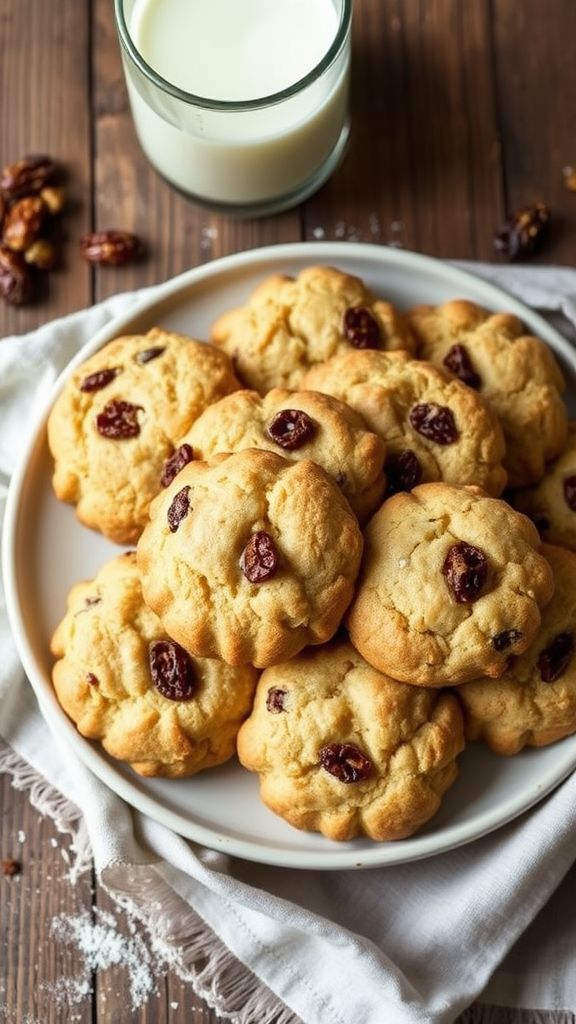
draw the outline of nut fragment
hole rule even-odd
[[[57,261],[57,250],[53,243],[45,239],[37,239],[24,251],[24,259],[26,263],[40,270],[47,271],[53,269]]]
[[[128,232],[115,230],[88,233],[80,239],[80,247],[83,257],[90,263],[105,266],[119,266],[134,261],[142,254],[142,243],[137,236]]]
[[[55,215],[60,213],[64,207],[65,203],[65,191],[62,187],[54,186],[48,186],[40,190],[40,197],[43,201],[51,214]]]
[[[563,170],[564,180],[566,188],[570,191],[576,192],[576,168],[572,166],[566,166]]]
[[[4,858],[1,863],[2,867],[2,874],[7,877],[12,877],[18,875],[21,870],[21,863],[12,858]]]
[[[27,196],[14,203],[5,215],[3,227],[3,240],[6,245],[15,252],[25,252],[37,238],[41,230],[46,214],[46,207],[42,199],[37,196]]]
[[[5,166],[0,173],[0,190],[8,199],[15,200],[24,196],[35,195],[46,186],[53,183],[58,178],[58,168],[55,162],[49,157],[45,155],[29,155],[11,164]]]
[[[540,201],[532,205],[522,208],[508,218],[494,237],[494,248],[511,261],[532,255],[540,249],[548,233],[550,218],[550,212],[547,206]]]
[[[0,296],[9,303],[15,305],[23,305],[31,299],[31,279],[29,270],[22,258],[4,245],[0,245]]]

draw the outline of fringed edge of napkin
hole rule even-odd
[[[42,815],[50,818],[59,832],[71,836],[70,852],[73,857],[67,874],[70,881],[74,884],[79,876],[92,868],[92,852],[88,834],[81,811],[57,790],[31,766],[2,741],[0,741],[0,774],[9,774],[12,785],[17,791],[25,791],[32,806]]]
[[[466,1010],[458,1019],[457,1024],[575,1024],[576,1018],[573,1013],[566,1011],[527,1010],[499,1007],[487,1004],[476,1004]]]
[[[251,971],[231,952],[187,902],[178,895],[151,865],[138,865],[116,862],[106,866],[100,876],[101,883],[117,904],[144,925],[149,934],[152,951],[184,981],[190,983],[197,994],[220,1016],[227,1018],[235,1024],[302,1024],[301,1020]]]
[[[197,913],[177,894],[151,865],[139,865],[117,862],[106,867],[100,877],[101,883],[119,908],[138,921],[145,929],[152,952],[183,981],[191,984],[195,992],[220,1016],[236,1024],[301,1024],[301,1020],[226,947]],[[92,869],[93,863],[91,846],[81,811],[8,746],[0,740],[0,774],[8,774],[15,789],[26,792],[32,806],[41,814],[50,818],[59,832],[70,835],[72,860],[67,876],[73,885],[81,874]]]

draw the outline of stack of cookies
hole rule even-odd
[[[222,763],[237,753],[242,766],[259,774],[263,802],[292,825],[344,841],[362,835],[381,841],[407,837],[431,818],[457,775],[457,759],[467,739],[480,739],[502,755],[555,741],[576,731],[576,430],[568,427],[562,374],[544,342],[526,335],[519,320],[460,300],[400,313],[356,278],[330,267],[309,267],[295,278],[277,275],[263,282],[242,308],[221,313],[208,344],[161,330],[114,340],[73,372],[52,410],[48,427],[57,498],[75,504],[80,522],[122,545],[138,545],[104,565],[94,580],[76,585],[53,641],[55,694],[80,731],[143,775],[186,776]]]

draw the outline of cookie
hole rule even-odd
[[[344,841],[363,835],[379,841],[403,839],[416,831],[437,811],[444,793],[457,776],[456,758],[464,747],[462,717],[456,698],[451,693],[404,685],[376,671],[346,642],[306,651],[291,661],[268,669],[261,675],[252,712],[238,734],[238,751],[241,764],[260,775],[260,793],[265,805],[297,828],[322,832],[327,838]]]
[[[506,440],[505,464],[511,486],[523,487],[535,483],[543,476],[546,464],[560,454],[566,441],[567,415],[561,396],[565,386],[562,374],[550,349],[540,340],[527,334],[518,317],[504,313],[493,314],[468,301],[455,300],[439,306],[418,306],[408,314],[409,323],[417,339],[421,357],[450,372],[484,397],[500,420]]]
[[[223,314],[212,327],[212,341],[225,350],[233,360],[238,375],[247,387],[263,393],[274,387],[297,389],[305,373],[312,365],[324,361],[337,353],[359,348],[384,349],[412,349],[413,341],[403,317],[392,305],[379,299],[367,289],[360,279],[331,267],[318,266],[304,269],[296,278],[278,274],[263,281],[253,293],[245,306]]]
[[[134,551],[107,562],[92,581],[75,585],[68,596],[68,611],[55,632],[51,647],[57,661],[53,669],[53,684],[60,704],[83,736],[100,742],[110,756],[129,763],[140,775],[179,778],[222,763],[234,755],[237,730],[250,710],[258,673],[248,667],[234,669],[215,660],[193,659],[168,637],[156,615],[144,604]]]
[[[540,626],[540,610],[552,598],[553,578],[548,562],[538,553],[540,544],[535,525],[503,501],[489,497],[478,488],[433,483],[418,486],[410,493],[400,493],[388,499],[374,516],[365,531],[365,554],[355,600],[347,616],[351,642],[374,667],[400,681],[431,687],[462,683],[480,676],[498,677],[505,671],[509,656],[525,652]]]
[[[147,519],[149,503],[160,488],[164,463],[174,450],[175,443],[209,404],[239,387],[227,356],[214,347],[156,327],[147,334],[122,337],[111,342],[74,370],[55,403],[48,421],[48,441],[54,460],[53,488],[58,499],[76,505],[78,520],[120,544],[135,543]]]
[[[219,452],[236,452],[249,447],[273,451],[292,461],[306,459],[316,462],[336,481],[358,517],[364,520],[379,506],[386,482],[383,473],[385,446],[381,439],[367,430],[360,417],[346,405],[328,396],[310,392],[291,392],[275,388],[264,397],[253,391],[237,391],[209,407],[196,421],[182,440],[193,448],[194,456],[204,460]]]
[[[576,732],[576,554],[558,547],[544,545],[542,551],[553,569],[555,584],[554,596],[543,613],[541,628],[528,650],[518,658],[512,659],[505,673],[497,680],[474,680],[458,688],[458,695],[463,705],[467,732],[471,739],[481,739],[495,752],[506,755],[514,755],[526,746],[545,746]]]
[[[567,447],[561,456],[549,466],[543,478],[537,486],[512,493],[510,500],[514,507],[530,517],[534,521],[544,541],[576,551],[576,422],[569,424]]]
[[[356,518],[335,482],[311,460],[292,463],[272,452],[250,449],[186,465],[168,488],[151,503],[149,522],[137,546],[145,600],[160,617],[168,634],[196,656],[219,658],[233,665],[249,663],[261,668],[296,655],[305,645],[326,642],[335,632],[352,597],[362,551],[362,535]]]
[[[327,393],[345,402],[361,415],[368,427],[385,441],[388,453],[386,468],[388,479],[388,494],[409,489],[420,482],[442,481],[453,484],[476,484],[495,496],[501,495],[507,477],[502,465],[504,442],[498,421],[481,398],[472,390],[428,363],[416,360],[401,352],[354,351],[338,356],[310,370],[301,386]]]

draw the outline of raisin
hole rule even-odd
[[[122,370],[118,367],[113,368],[106,368],[88,375],[83,379],[79,385],[80,391],[88,393],[94,392],[102,389],[108,385]]]
[[[481,386],[481,377],[474,370],[467,350],[462,344],[455,344],[450,348],[443,361],[443,365],[462,382],[472,388],[477,389]]]
[[[186,651],[173,640],[162,640],[151,643],[149,649],[149,664],[151,677],[155,687],[165,698],[175,701],[189,701],[194,695],[196,687],[191,660]]]
[[[245,577],[252,583],[259,583],[267,580],[273,576],[277,570],[279,562],[277,551],[271,536],[264,531],[258,531],[252,534],[242,554],[240,561],[240,567]]]
[[[541,248],[548,234],[550,221],[550,212],[547,206],[540,201],[532,205],[522,208],[507,219],[494,237],[494,248],[511,261],[532,255]]]
[[[424,437],[436,443],[444,446],[454,443],[459,436],[452,411],[448,407],[433,403],[417,404],[410,410],[409,419],[413,428]]]
[[[456,602],[465,604],[474,602],[479,596],[486,582],[488,571],[488,562],[484,553],[478,547],[460,541],[449,549],[442,567],[442,572]]]
[[[495,650],[500,653],[504,651],[509,647],[516,643],[523,635],[520,631],[513,629],[511,630],[503,631],[493,637],[491,642]]]
[[[271,439],[284,449],[289,450],[294,450],[299,448],[307,442],[315,433],[315,425],[312,419],[303,411],[294,409],[285,409],[277,413],[267,426],[267,432]]]
[[[537,663],[542,681],[548,683],[553,682],[563,674],[572,658],[574,650],[574,635],[569,632],[560,632],[542,652],[538,657]]]
[[[270,713],[277,714],[286,710],[284,702],[288,691],[278,688],[270,688],[267,693],[266,704],[266,708]]]
[[[160,482],[163,487],[167,487],[184,467],[186,465],[192,461],[194,456],[192,447],[189,444],[185,443],[178,447],[170,457],[165,462],[161,476]]]
[[[189,486],[185,486],[179,491],[175,495],[167,511],[167,519],[169,528],[172,533],[176,532],[181,522],[188,514],[190,510]]]
[[[343,332],[346,339],[357,349],[372,349],[379,348],[381,343],[381,331],[378,322],[366,307],[353,307],[346,310],[344,314],[343,325]]]
[[[136,363],[143,365],[159,357],[165,350],[165,346],[156,346],[139,352],[134,356]]]
[[[103,436],[110,439],[129,439],[138,436],[140,432],[140,427],[136,413],[143,408],[122,400],[111,400],[96,417],[96,426],[99,433]]]
[[[86,682],[91,686],[99,686],[99,680],[97,676],[91,672],[86,673]]]
[[[576,511],[576,474],[565,479],[563,483],[564,497],[567,505],[572,511]]]
[[[415,453],[408,448],[388,457],[385,467],[387,479],[387,497],[402,491],[409,491],[420,483],[422,476],[422,471],[420,463]]]
[[[334,743],[323,747],[320,751],[320,764],[326,771],[343,783],[354,783],[363,781],[369,777],[373,770],[372,762],[354,745],[346,743]]]

